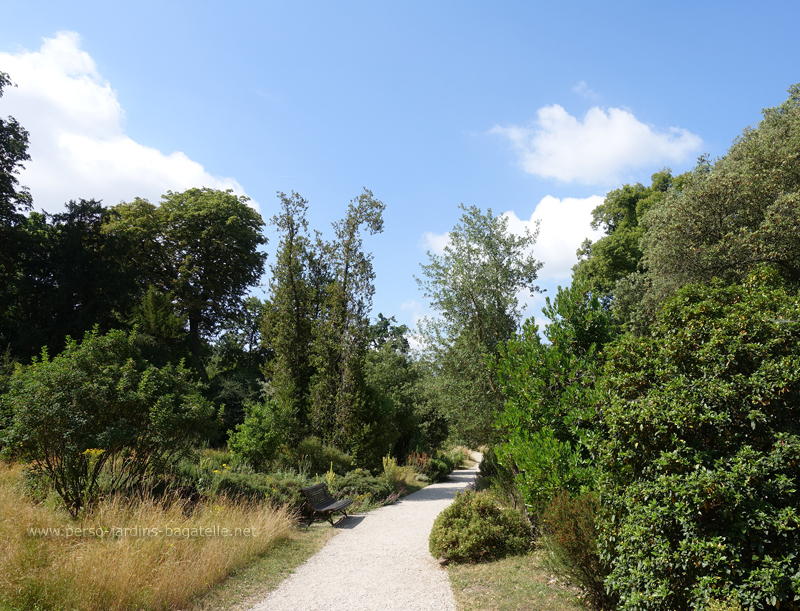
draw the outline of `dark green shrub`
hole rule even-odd
[[[32,470],[46,474],[73,516],[97,495],[102,474],[108,492],[129,488],[164,475],[174,463],[187,454],[210,430],[213,408],[202,397],[190,371],[179,365],[153,366],[143,356],[152,340],[135,332],[112,331],[101,336],[96,330],[86,334],[81,345],[71,339],[62,353],[51,360],[45,351],[40,359],[13,373],[5,400],[15,416],[8,432],[6,453],[30,462]]]
[[[495,497],[486,492],[476,492],[468,490],[462,493],[457,493],[454,501],[436,519],[429,538],[429,547],[431,554],[445,562],[472,563],[502,558],[508,555],[524,553],[530,548],[531,541],[530,530],[522,516],[515,510],[500,507]]]
[[[786,290],[775,272],[763,269],[748,277],[743,285],[726,286],[721,283],[687,286],[667,302],[650,337],[628,338],[607,348],[609,357],[604,384],[604,431],[596,437],[594,447],[601,473],[599,490],[609,518],[601,520],[600,555],[612,568],[605,584],[620,596],[620,609],[674,610],[705,607],[711,599],[724,600],[735,594],[746,609],[797,608],[800,592],[800,320],[799,298]]]
[[[260,473],[251,474],[227,472],[218,476],[211,489],[212,495],[223,495],[233,498],[241,497],[255,501],[266,501],[278,505],[287,505],[299,510],[305,506],[306,499],[301,489],[314,483],[304,478],[282,475],[271,475]]]
[[[554,569],[568,577],[570,581],[582,587],[588,598],[589,603],[596,609],[609,609],[614,607],[614,599],[606,593],[604,581],[608,573],[608,567],[601,561],[597,548],[598,532],[596,522],[596,516],[599,509],[599,502],[595,494],[573,496],[567,492],[561,492],[552,499],[540,518],[540,525],[544,539],[544,544],[550,553],[550,558]]]
[[[391,484],[384,478],[373,477],[368,471],[361,469],[357,469],[348,473],[343,477],[337,477],[330,486],[331,492],[336,493],[341,497],[354,497],[362,495],[370,495],[373,500],[383,499],[389,496],[393,491]]]
[[[429,461],[427,474],[432,482],[438,482],[445,481],[449,476],[453,469],[452,462],[443,457],[439,457],[437,458],[433,458]]]

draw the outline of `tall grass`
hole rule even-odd
[[[159,609],[174,610],[186,607],[192,599],[206,592],[229,575],[289,536],[295,521],[291,511],[252,503],[218,499],[193,508],[181,500],[168,505],[149,499],[132,501],[117,497],[99,503],[92,511],[72,520],[62,512],[32,502],[23,495],[16,484],[21,469],[0,467],[0,583],[0,597],[9,606],[21,609],[103,611],[127,609]],[[95,529],[94,536],[63,536],[79,529]],[[34,535],[32,529],[51,529],[51,536]],[[146,535],[134,536],[115,529],[136,529]],[[52,536],[52,529],[62,528],[61,536]],[[99,527],[111,531],[97,537]],[[230,536],[220,536],[226,528]]]

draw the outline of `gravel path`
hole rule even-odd
[[[365,514],[355,514],[336,523],[341,532],[255,607],[251,611],[455,611],[456,607],[447,573],[428,552],[428,537],[436,516],[451,503],[456,492],[464,489],[475,477],[474,469],[452,472],[448,481],[428,486],[396,503]]]

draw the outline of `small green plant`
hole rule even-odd
[[[530,549],[531,541],[530,529],[522,516],[515,510],[501,507],[496,498],[489,493],[468,490],[457,494],[454,502],[438,516],[432,529],[429,540],[429,548],[432,555],[444,562],[471,563],[497,559],[510,555],[525,553]]]
[[[383,467],[384,475],[389,482],[394,481],[397,470],[398,469],[397,460],[389,455],[383,458]]]
[[[325,478],[326,483],[329,488],[334,487],[336,479],[336,474],[333,468],[333,462],[331,462],[330,468],[328,472],[326,473]]]

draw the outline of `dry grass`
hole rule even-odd
[[[396,490],[405,489],[406,493],[410,494],[420,490],[430,483],[416,480],[417,473],[411,466],[396,466],[385,470],[386,476]]]
[[[498,561],[479,564],[449,565],[448,571],[459,611],[578,611],[588,608],[579,600],[577,590],[566,587],[558,582],[552,574],[542,566],[541,552],[534,552],[528,555],[509,557]]]
[[[285,510],[246,503],[223,500],[192,508],[179,501],[166,507],[151,500],[133,503],[118,498],[103,502],[90,513],[73,520],[63,513],[30,503],[15,486],[20,468],[2,469],[0,477],[0,596],[9,608],[53,610],[108,611],[120,609],[181,609],[194,599],[289,536],[295,523],[294,516]],[[50,536],[35,535],[33,529],[49,529]],[[53,536],[53,529],[61,529],[60,535]],[[102,537],[97,536],[101,527],[106,531]],[[79,527],[83,536],[75,536]],[[138,532],[119,530],[136,528]]]

